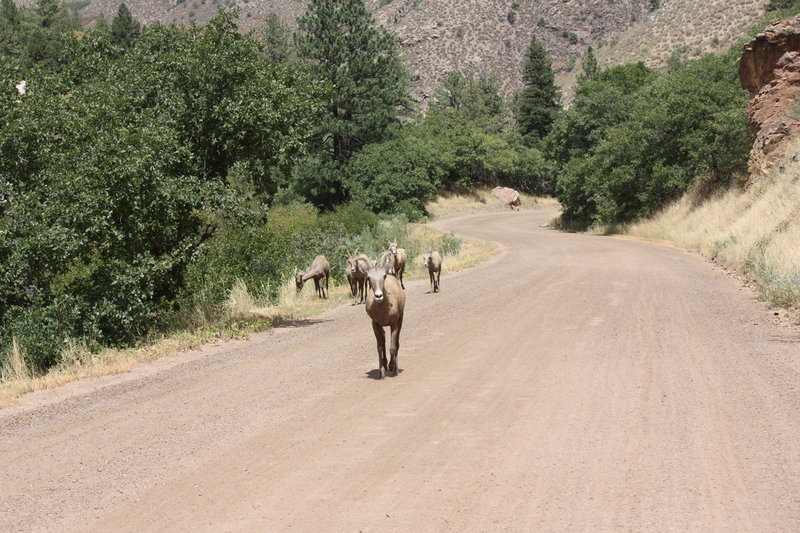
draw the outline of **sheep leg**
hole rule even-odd
[[[396,377],[399,371],[398,364],[399,338],[402,325],[402,314],[398,319],[398,320],[396,325],[391,326],[391,340],[390,351],[391,359],[388,366],[388,371],[391,371]]]
[[[329,291],[329,274],[325,274],[325,285],[324,298],[327,299]]]
[[[385,334],[382,326],[373,321],[372,324],[377,343],[377,347],[379,359],[379,367],[380,379],[384,378],[386,374],[387,366],[385,343]]]
[[[398,276],[401,284],[401,287],[404,291],[405,289],[403,282],[403,277],[404,269],[403,269],[398,272]]]
[[[436,274],[435,288],[435,292],[439,292],[440,278],[441,274],[441,270],[439,270]]]
[[[435,280],[434,273],[431,271],[429,271],[429,275],[431,287],[432,292],[436,292]]]

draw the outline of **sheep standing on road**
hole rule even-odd
[[[399,335],[402,327],[405,301],[405,294],[397,278],[388,274],[388,266],[375,266],[368,271],[367,278],[369,285],[365,306],[367,314],[371,318],[373,330],[376,338],[379,361],[380,379],[384,378],[387,372],[393,372],[396,377],[398,370]],[[389,327],[391,333],[390,354],[391,358],[387,365],[386,350],[386,341],[384,327]]]
[[[296,290],[299,294],[303,287],[305,282],[313,277],[317,294],[321,298],[327,299],[327,294],[329,279],[330,266],[328,261],[325,256],[320,255],[315,257],[309,270],[302,274],[298,272],[295,276],[296,286]],[[324,287],[321,283],[324,277]]]
[[[433,251],[423,255],[423,263],[428,270],[433,293],[439,292],[439,286],[442,264],[442,258],[438,251]]]
[[[398,248],[396,242],[390,242],[388,251],[392,254],[394,263],[392,275],[393,274],[399,279],[402,289],[405,289],[403,282],[403,276],[407,261],[407,255],[406,250],[402,248]]]
[[[365,302],[365,287],[368,271],[372,266],[372,261],[364,254],[356,254],[348,258],[347,271],[347,277],[350,284],[352,295],[358,298],[358,303]]]

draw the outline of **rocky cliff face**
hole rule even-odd
[[[800,131],[800,15],[771,25],[746,45],[740,60],[739,75],[741,86],[750,92],[751,98],[748,113],[754,140],[749,159],[748,167],[751,182],[767,172],[775,162],[785,155],[786,142]]]

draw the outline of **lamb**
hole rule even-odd
[[[371,260],[364,254],[356,254],[348,258],[347,273],[348,282],[350,282],[351,292],[354,297],[358,297],[358,303],[365,302],[365,286],[368,270],[373,266]]]
[[[329,279],[330,266],[328,261],[325,256],[320,255],[315,257],[308,271],[302,274],[298,272],[295,274],[296,290],[299,293],[302,289],[305,282],[310,279],[314,279],[316,291],[319,297],[327,300],[327,294]],[[323,288],[322,283],[323,277],[325,283]]]
[[[423,263],[428,270],[433,293],[439,292],[439,287],[442,263],[442,257],[438,251],[433,251],[423,255]]]
[[[402,326],[405,302],[405,294],[397,278],[389,276],[389,266],[377,266],[370,269],[367,274],[367,278],[371,291],[367,293],[365,309],[372,322],[373,330],[376,338],[379,361],[380,380],[389,372],[393,372],[396,377],[398,373],[398,363],[399,337]],[[387,365],[384,327],[389,327],[391,334],[390,354],[391,358]]]
[[[394,256],[393,273],[399,280],[402,288],[405,289],[403,282],[403,275],[407,261],[407,257],[406,250],[402,248],[398,248],[396,242],[391,242],[389,245],[389,251]]]

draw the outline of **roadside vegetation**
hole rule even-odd
[[[695,194],[687,194],[652,218],[640,221],[621,231],[627,234],[643,238],[670,241],[681,247],[696,250],[728,269],[740,274],[748,283],[752,283],[763,300],[771,305],[793,309],[796,320],[800,318],[800,214],[800,164],[790,157],[775,170],[746,190],[735,188],[719,191],[708,198],[699,197]],[[800,152],[800,142],[795,141],[788,151],[793,154]]]
[[[671,242],[698,251],[753,283],[765,304],[800,310],[800,248],[796,247],[798,209],[796,163],[788,160],[767,177],[745,190],[746,164],[750,146],[750,135],[746,117],[747,93],[739,87],[737,68],[743,41],[732,47],[728,54],[704,55],[686,61],[680,53],[673,54],[665,70],[656,71],[639,62],[599,69],[589,53],[571,107],[560,114],[544,141],[545,156],[557,168],[556,194],[564,209],[553,224],[565,230],[622,233]],[[765,18],[749,32],[754,35],[768,24],[800,13],[800,1],[770,1]]]

